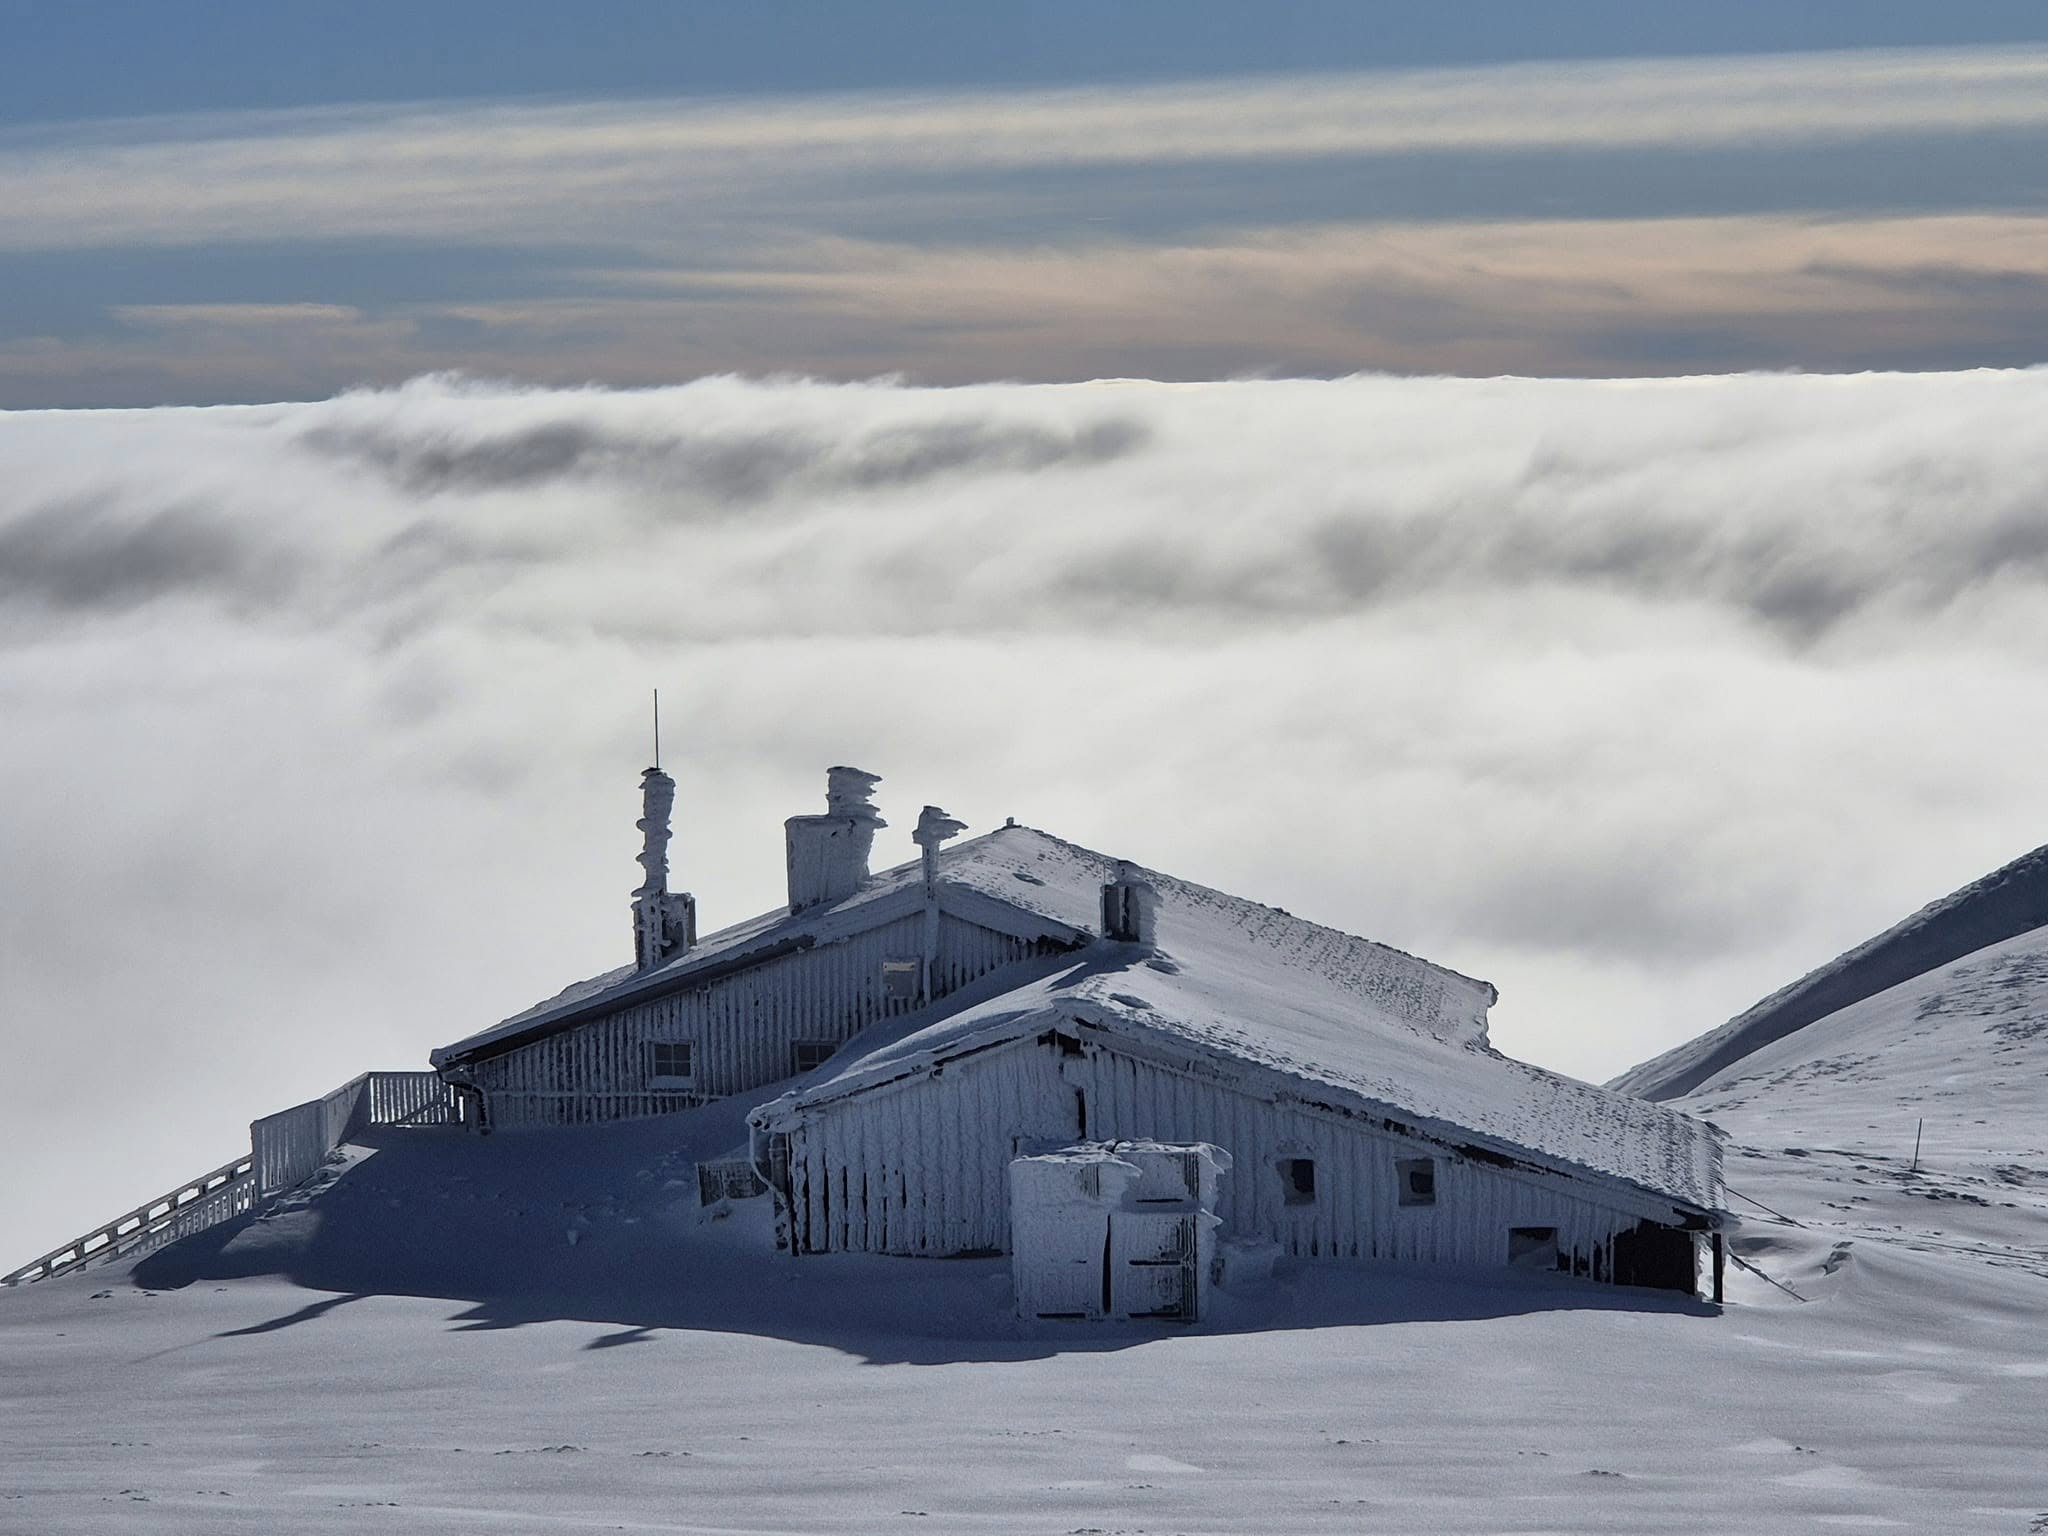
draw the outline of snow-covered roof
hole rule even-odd
[[[939,1021],[881,1038],[830,1076],[763,1108],[769,1120],[909,1075],[952,1056],[1044,1029],[1061,1018],[1117,1033],[1178,1043],[1425,1132],[1609,1179],[1706,1212],[1720,1206],[1719,1145],[1708,1126],[1678,1111],[1543,1070],[1498,1054],[1486,1044],[1482,1015],[1494,992],[1487,984],[1255,904],[1157,875],[1151,878],[1159,894],[1156,950],[1106,945],[1050,966],[1037,980]],[[1049,839],[1053,861],[1097,857]]]
[[[660,995],[790,952],[850,936],[901,916],[921,903],[921,862],[911,861],[875,875],[850,897],[792,914],[785,908],[774,909],[704,937],[681,956],[645,971],[630,963],[572,985],[555,996],[431,1054],[434,1067],[526,1042],[629,1003]],[[959,915],[1026,938],[1047,937],[1078,943],[1087,937],[1086,906],[1067,891],[1042,892],[1029,875],[1034,839],[1052,840],[1025,827],[1007,827],[940,851],[941,905]]]
[[[576,984],[554,997],[430,1055],[434,1067],[524,1043],[628,1003],[672,991],[798,948],[835,941],[899,917],[921,902],[921,864],[914,860],[878,874],[851,897],[794,914],[780,908],[711,934],[672,962],[643,971],[629,964]],[[1145,870],[1146,880],[1181,910],[1206,912],[1217,930],[1238,933],[1305,974],[1317,975],[1344,993],[1361,1017],[1384,1017],[1462,1038],[1484,1038],[1486,1009],[1496,996],[1491,986],[1403,952],[1295,917],[1283,911]],[[941,908],[972,921],[1026,938],[1046,937],[1082,944],[1100,928],[1102,886],[1116,877],[1121,861],[1029,827],[1010,825],[939,851]]]

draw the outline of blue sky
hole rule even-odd
[[[0,407],[300,398],[445,368],[540,382],[646,384],[723,371],[968,380],[1390,371],[1583,375],[2016,365],[2048,357],[2048,10],[2036,4],[1412,5],[1039,4],[995,9],[909,4],[193,4],[0,2]]]
[[[940,86],[1044,84],[1571,59],[2038,42],[2048,38],[2048,19],[2033,0],[1957,0],[1938,6],[1889,0],[1733,0],[1708,8],[1595,0],[1359,4],[1354,0],[1275,0],[1257,5],[1211,0],[1037,0],[998,8],[885,0],[781,0],[768,4],[619,0],[575,8],[524,0],[308,0],[281,5],[200,0],[172,7],[153,0],[8,0],[0,5],[17,45],[0,54],[0,121],[20,123],[171,112],[557,93],[581,96],[776,93]]]

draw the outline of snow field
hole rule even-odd
[[[1575,1533],[1912,1531],[2024,1535],[2048,1521],[2048,1029],[2048,936],[2014,940],[1843,1011],[1726,1070],[1678,1106],[1711,1116],[1731,1134],[1727,1169],[1745,1219],[1734,1250],[1805,1300],[1733,1268],[1726,1311],[1552,1277],[1355,1265],[1300,1266],[1231,1294],[1200,1329],[1070,1328],[1011,1319],[1005,1262],[778,1257],[758,1202],[703,1220],[688,1165],[732,1146],[744,1105],[631,1126],[493,1136],[385,1132],[347,1151],[318,1186],[261,1221],[143,1262],[0,1293],[0,1530],[10,1533],[441,1532]],[[1925,1119],[1922,1166],[1910,1168],[1911,1129]]]

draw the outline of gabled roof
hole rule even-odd
[[[693,987],[777,956],[845,938],[915,911],[921,903],[921,864],[914,860],[876,875],[857,893],[837,903],[792,914],[781,908],[712,934],[666,965],[643,971],[627,965],[574,985],[555,997],[431,1054],[434,1067],[500,1053],[576,1025],[626,1004]],[[1145,878],[1178,909],[1206,912],[1219,928],[1256,939],[1265,949],[1344,992],[1361,1017],[1384,1017],[1458,1038],[1484,1038],[1486,1008],[1496,997],[1492,986],[1373,942],[1294,917],[1286,912],[1146,870]],[[956,916],[1022,938],[1084,944],[1100,930],[1102,885],[1116,877],[1121,861],[1028,827],[1010,825],[940,850],[940,907]]]
[[[847,938],[922,909],[922,863],[913,860],[876,875],[850,897],[793,914],[782,907],[715,932],[664,965],[644,970],[628,964],[572,985],[559,994],[482,1031],[430,1053],[433,1067],[510,1050],[631,1003],[706,984],[718,977],[790,953]],[[1080,904],[1063,891],[1049,901],[1032,890],[1024,872],[1032,860],[1032,840],[1045,836],[1022,827],[1006,827],[941,851],[940,900],[943,911],[1024,939],[1047,938],[1070,944],[1085,943],[1089,935]]]
[[[1163,877],[1152,877],[1160,896],[1156,951],[1106,944],[1052,967],[1029,983],[937,1022],[904,1021],[892,1036],[869,1031],[870,1048],[845,1060],[834,1073],[755,1112],[764,1123],[782,1123],[817,1105],[922,1072],[947,1059],[1041,1031],[1058,1020],[1197,1051],[1269,1088],[1278,1087],[1407,1124],[1454,1145],[1470,1144],[1558,1169],[1609,1180],[1704,1213],[1721,1206],[1720,1146],[1708,1126],[1680,1112],[1542,1070],[1494,1052],[1485,1042],[1482,1013],[1494,994],[1488,985],[1241,900]],[[1061,844],[1063,858],[1087,853]]]

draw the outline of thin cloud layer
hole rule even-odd
[[[524,390],[444,377],[297,406],[0,415],[0,860],[0,1028],[17,1068],[0,1087],[0,1121],[27,1146],[55,1135],[75,1093],[132,1122],[156,1166],[207,1165],[224,1127],[455,1037],[620,959],[648,686],[660,685],[681,795],[677,865],[715,927],[779,900],[781,818],[813,807],[825,764],[852,760],[883,774],[893,859],[918,804],[940,803],[978,828],[1016,817],[1438,958],[1500,984],[1499,1039],[1520,1054],[1599,1078],[1717,1022],[1792,975],[2038,840],[2039,692],[2048,652],[2048,371],[1765,377],[1618,382],[1435,379],[925,388],[717,378],[646,392]],[[16,1205],[26,1249],[67,1236],[57,1209]],[[131,1160],[102,1170],[106,1206],[142,1196]]]
[[[0,406],[296,398],[447,368],[543,383],[649,383],[724,371],[854,378],[901,374],[931,382],[1396,372],[1609,377],[1786,367],[1840,370],[2035,364],[2048,355],[2039,299],[2048,278],[2048,51],[2037,46],[1531,64],[1068,88],[708,99],[446,103],[140,119],[0,133]]]
[[[944,475],[1028,473],[1062,464],[1100,465],[1141,445],[1144,429],[1127,419],[1103,418],[1070,431],[968,418],[906,424],[833,440],[806,440],[779,433],[711,436],[620,434],[569,416],[495,435],[425,436],[382,428],[314,427],[303,441],[335,456],[375,465],[410,492],[481,491],[544,485],[567,480],[630,485],[645,491],[669,490],[729,511],[758,504],[799,485],[813,494],[837,490],[876,490],[915,484]]]
[[[539,215],[566,232],[591,215],[666,228],[674,203],[846,189],[845,177],[869,184],[1023,168],[1327,158],[1456,150],[1813,144],[1939,132],[2036,131],[2048,126],[2048,51],[2016,47],[1663,61],[1579,62],[1151,85],[925,95],[856,95],[738,104],[683,102],[336,109],[101,125],[83,133],[19,132],[0,137],[0,201],[16,213],[0,231],[0,247],[26,250],[113,241],[161,244],[269,236],[283,219],[305,220],[310,236],[530,234]]]

